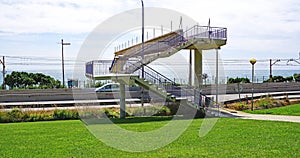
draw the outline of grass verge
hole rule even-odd
[[[1,148],[0,153],[0,157],[64,157],[68,158],[73,157],[300,157],[300,129],[298,123],[264,121],[233,119],[219,119],[213,129],[204,137],[199,138],[198,133],[203,119],[195,119],[188,128],[176,141],[162,148],[150,152],[138,153],[124,152],[107,146],[98,140],[86,129],[84,124],[80,120],[34,122],[20,123],[0,124],[0,131],[1,135],[0,144]],[[122,121],[119,126],[126,129],[139,128],[139,131],[146,131],[150,126],[159,127],[170,120],[151,121],[147,122],[147,117],[142,120],[138,119],[134,123],[134,119],[130,119],[129,123]]]
[[[287,106],[274,108],[261,110],[255,110],[253,111],[249,110],[245,110],[245,112],[255,114],[264,114],[281,115],[287,115],[296,116],[300,116],[300,104],[296,104],[294,105],[289,105]]]

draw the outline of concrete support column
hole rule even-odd
[[[201,88],[203,84],[202,77],[202,50],[195,49],[194,56],[194,69],[195,73],[194,80],[194,86],[198,88]]]
[[[120,118],[125,118],[126,116],[125,101],[125,85],[124,83],[120,83]]]
[[[190,48],[189,59],[189,72],[188,85],[191,86],[192,86],[192,51]]]

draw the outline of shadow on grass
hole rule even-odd
[[[101,118],[81,119],[84,123],[88,125],[95,124],[112,124],[110,123],[119,124],[125,124],[138,123],[149,122],[166,121],[172,120],[175,117],[169,116],[150,116],[148,117],[128,117],[124,119],[116,118]]]
[[[95,119],[97,118],[85,119],[81,119],[86,125],[101,124],[113,124],[111,123],[118,124],[130,124],[137,123],[152,122],[165,121],[169,121],[173,119],[175,120],[179,120],[192,119],[190,118],[186,118],[182,116],[151,116],[147,117],[128,117],[124,119],[116,118],[104,119],[106,118],[101,118]],[[195,119],[204,119],[202,118],[192,118]]]

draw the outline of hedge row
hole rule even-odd
[[[89,108],[80,110],[72,109],[66,109],[44,110],[23,110],[19,108],[14,108],[10,110],[0,110],[0,123],[21,122],[47,121],[56,120],[67,120],[84,118],[104,118],[105,116],[109,118],[119,118],[119,108],[102,108],[104,109]],[[171,114],[170,110],[167,106],[159,107],[153,106],[155,107],[146,107],[145,109],[140,107],[132,108],[128,108],[126,115],[129,116],[170,116]]]

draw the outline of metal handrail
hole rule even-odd
[[[222,27],[218,27],[202,26],[196,25],[192,27],[183,32],[180,32],[182,30],[179,30],[180,34],[179,32],[179,36],[173,36],[166,39],[162,41],[157,42],[154,44],[146,44],[144,48],[144,52],[151,50],[151,48],[157,49],[157,53],[161,49],[163,48],[159,47],[161,42],[166,43],[168,44],[165,44],[169,47],[163,49],[165,49],[166,50],[172,48],[172,47],[188,40],[188,39],[199,38],[218,39],[227,39],[227,28]],[[132,55],[128,56],[128,58],[136,56],[142,52],[142,49],[135,49],[134,51],[133,49]],[[111,70],[115,63],[115,57],[109,69]]]
[[[153,72],[157,74],[166,80],[167,80],[171,83],[173,84],[171,85],[176,85],[176,83],[175,82],[164,75],[155,70],[147,65],[144,64],[144,67],[148,68]]]
[[[151,80],[155,82],[152,83],[162,83],[161,78],[166,82],[164,82],[165,84],[169,83],[173,86],[177,84],[176,83],[170,79],[160,73],[152,68],[146,65],[144,65],[146,69],[144,72],[146,76],[150,76],[153,79]],[[141,71],[141,67],[137,67],[137,66],[131,63],[128,63],[132,66],[138,69],[137,70],[137,71]],[[150,70],[152,72],[150,72],[146,70]],[[144,78],[148,79],[146,77]]]
[[[109,71],[111,71],[116,59],[115,56],[112,62],[110,68],[109,66]]]
[[[195,88],[190,89],[177,86],[175,82],[165,76],[161,74],[157,71],[150,67],[146,65],[145,66],[145,67],[150,69],[152,72],[156,74],[156,75],[151,74],[151,72],[148,72],[147,69],[143,71],[145,72],[144,76],[146,80],[154,84],[159,83],[160,86],[161,84],[161,83],[159,79],[160,78],[155,76],[158,75],[162,77],[169,82],[165,82],[162,86],[166,89],[170,88],[167,86],[171,84],[171,88],[174,89],[180,89],[181,91],[181,97],[185,97],[188,101],[196,105],[203,107],[204,102],[207,100],[208,100],[211,102],[213,102],[209,97],[204,94],[201,93],[203,92],[199,89]],[[131,64],[134,66],[136,66],[132,64],[133,63],[129,63]],[[140,70],[139,68],[138,70]],[[201,100],[200,98],[201,96]]]
[[[166,43],[170,43],[171,39],[172,41],[174,37],[175,37],[176,40],[176,37],[177,37],[179,36],[174,36],[172,37],[170,37],[162,41],[159,41],[154,44],[147,44],[144,48],[144,52],[151,48],[156,48],[158,47],[159,49],[159,45],[161,42]],[[131,57],[137,54],[143,50],[141,49],[136,49],[138,50],[134,50],[133,55],[127,57]],[[172,47],[168,47],[167,49],[168,49]],[[166,45],[170,46],[169,44]]]

